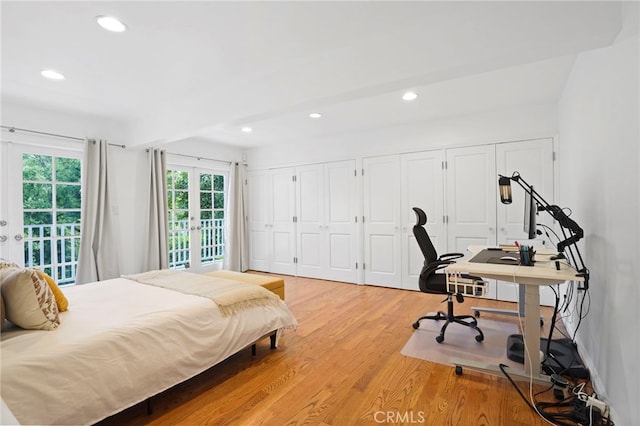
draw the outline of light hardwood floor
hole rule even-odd
[[[542,425],[547,424],[528,407],[506,379],[469,371],[457,377],[453,367],[403,356],[400,352],[413,332],[412,323],[424,313],[446,308],[440,295],[295,277],[285,276],[286,302],[299,321],[299,329],[284,332],[277,350],[270,350],[268,340],[259,343],[257,355],[253,358],[248,348],[200,375],[152,398],[153,413],[148,416],[146,403],[140,404],[102,422],[103,425],[206,425],[365,425],[388,424],[463,425]],[[468,312],[471,305],[514,309],[514,304],[468,298],[462,305],[456,303],[456,313]],[[483,318],[518,321],[507,317],[483,314]],[[547,325],[552,308],[543,308]],[[527,395],[528,384],[519,384]]]

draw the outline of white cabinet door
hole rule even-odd
[[[269,229],[271,217],[270,211],[271,205],[271,191],[268,171],[263,170],[261,171],[251,171],[247,173],[249,198],[248,219],[248,228],[250,244],[249,257],[250,268],[254,270],[270,272],[270,238]]]
[[[250,268],[254,270],[295,275],[296,271],[296,266],[294,261],[296,249],[295,244],[295,235],[296,229],[294,221],[295,211],[295,185],[293,181],[294,172],[293,168],[280,168],[271,170],[254,171],[248,172],[249,200],[249,218],[248,223],[250,243]]]
[[[326,265],[325,278],[332,280],[357,283],[357,271],[356,267],[357,257],[357,236],[356,213],[357,209],[355,163],[354,159],[347,161],[328,163],[324,165],[324,224]]]
[[[402,289],[419,290],[418,280],[424,261],[424,257],[418,246],[413,234],[413,228],[416,223],[416,216],[412,208],[418,207],[425,211],[427,218],[426,230],[434,246],[439,253],[445,253],[446,244],[443,214],[444,207],[443,190],[443,150],[402,154],[400,158],[401,167],[402,245]]]
[[[498,188],[495,169],[494,145],[481,146],[453,149],[447,150],[447,212],[449,229],[448,234],[448,251],[465,252],[468,246],[473,245],[491,246],[496,244],[496,196]]]
[[[355,160],[296,167],[298,199],[298,219],[297,223],[298,233],[298,247],[297,274],[302,276],[349,282],[357,282],[356,260],[357,252],[356,231]]]
[[[402,279],[401,268],[401,215],[400,200],[400,162],[398,154],[391,156],[363,158],[363,184],[364,198],[363,202],[364,266],[364,280],[366,284],[378,285],[397,288],[401,288]]]
[[[467,249],[470,245],[496,246],[496,205],[498,188],[495,167],[495,145],[469,147],[450,149],[446,152],[447,171],[446,198],[448,226],[447,232],[448,238],[447,251],[468,254]],[[490,281],[488,298],[495,298],[495,283]]]
[[[269,193],[271,197],[271,204],[272,220],[269,228],[270,232],[270,272],[291,275],[296,275],[296,265],[294,261],[296,253],[296,225],[294,221],[295,211],[295,184],[293,180],[294,172],[293,168],[278,168],[270,171],[270,179],[271,189]]]
[[[553,160],[553,139],[543,139],[496,144],[496,168],[499,175],[510,176],[516,172],[542,196],[549,203],[553,202],[554,183]],[[544,233],[533,241],[527,240],[528,236],[524,231],[525,191],[517,183],[511,182],[513,204],[505,205],[498,202],[497,206],[498,244],[513,244],[516,240],[520,243],[551,246],[549,239]],[[518,301],[518,286],[512,283],[500,282],[497,287],[497,298],[501,300]],[[549,287],[541,287],[541,304],[553,304],[556,298]],[[552,222],[551,216],[542,211],[537,220],[539,224],[551,226]],[[538,227],[544,231],[544,227]]]
[[[298,243],[297,264],[297,272],[300,276],[316,278],[323,278],[323,238],[321,234],[324,218],[323,202],[324,198],[323,183],[323,164],[296,167],[297,193],[297,239]]]

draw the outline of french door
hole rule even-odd
[[[225,237],[226,203],[228,191],[228,172],[200,168],[168,165],[167,174],[168,218],[169,224],[169,268],[174,269],[189,269],[193,272],[201,272],[220,268],[224,258]]]
[[[27,267],[35,267],[44,271],[60,284],[71,284],[75,283],[80,240],[81,208],[81,162],[82,152],[78,150],[68,150],[12,143],[3,145],[0,154],[0,165],[3,170],[0,180],[2,190],[0,199],[0,256]]]

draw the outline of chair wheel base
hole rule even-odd
[[[412,324],[413,329],[417,329],[416,330],[419,328],[420,324],[418,321]]]
[[[463,370],[461,366],[455,366],[455,374],[459,376],[463,374]]]
[[[477,335],[476,334],[475,339],[478,342],[482,342],[484,340],[484,336],[482,335]]]
[[[444,340],[444,336],[440,335],[439,335],[434,339],[438,342],[436,343],[442,343]]]

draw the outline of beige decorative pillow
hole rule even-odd
[[[13,262],[8,261],[4,259],[0,259],[0,288],[4,281],[4,277],[9,275],[12,272],[20,268],[20,266]],[[6,310],[3,297],[2,299],[1,289],[0,292],[0,328],[3,328],[6,318]]]
[[[0,291],[0,327],[1,329],[4,325],[6,319],[4,301]]]
[[[53,330],[60,325],[59,313],[54,295],[49,286],[40,276],[36,269],[17,269],[9,268],[10,273],[6,274],[7,270],[3,271],[1,291],[5,304],[7,319],[17,326],[27,329],[34,329]]]
[[[3,259],[0,259],[0,277],[4,276],[7,272],[8,270],[13,269],[18,269],[21,267],[13,262],[10,262]]]

